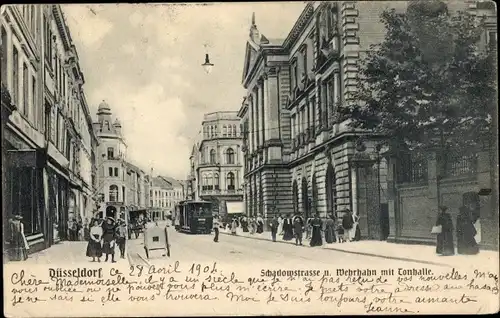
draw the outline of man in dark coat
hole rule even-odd
[[[103,252],[106,254],[105,261],[109,261],[108,260],[109,255],[111,255],[111,262],[114,263],[116,262],[114,258],[115,250],[116,236],[116,232],[115,221],[112,217],[108,217],[105,223],[104,221],[102,225],[103,231]]]
[[[277,219],[276,215],[274,215],[270,223],[271,234],[273,242],[276,242],[276,238],[279,225],[278,219]]]
[[[296,215],[293,221],[293,228],[295,239],[295,244],[298,245],[303,245],[302,243],[303,233],[303,229],[304,223],[302,219],[299,215]]]

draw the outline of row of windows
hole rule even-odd
[[[151,190],[150,193],[151,196],[153,196],[153,194],[157,197],[170,197],[174,196],[175,197],[179,197],[182,195],[180,191],[170,192],[165,192],[154,190],[156,191]]]
[[[224,164],[235,164],[235,153],[233,149],[229,148],[225,151],[224,156],[225,160]],[[213,164],[214,164],[218,163],[215,149],[211,149],[209,155],[209,159],[208,163]],[[202,163],[206,163],[204,152],[201,152],[201,159]]]
[[[202,190],[219,190],[220,188],[220,178],[218,173],[215,173],[212,177],[212,174],[207,174],[203,175],[202,180]],[[229,172],[226,176],[226,182],[227,190],[235,190],[235,175],[233,172]]]
[[[222,128],[222,137],[237,137],[238,135],[237,129],[237,125],[233,124],[234,125],[223,125]],[[204,138],[210,138],[217,137],[219,136],[218,127],[217,125],[211,125],[209,126],[204,126],[203,129]]]

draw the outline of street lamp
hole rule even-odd
[[[202,66],[207,74],[210,74],[212,69],[214,65],[215,64],[210,63],[209,55],[207,52],[205,55],[205,63],[202,64]]]

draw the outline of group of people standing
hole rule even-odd
[[[291,213],[285,217],[280,215],[278,218],[274,216],[270,223],[272,240],[275,241],[278,234],[283,236],[283,240],[288,241],[295,239],[296,245],[302,245],[304,231],[306,235],[306,239],[310,239],[310,247],[319,246],[323,245],[323,237],[322,233],[324,232],[324,238],[326,243],[330,243],[359,240],[360,238],[360,232],[358,222],[359,218],[349,210],[346,210],[342,219],[342,224],[337,227],[337,218],[331,214],[324,222],[317,213],[315,217],[307,219],[304,223],[303,218],[299,215],[292,216]],[[347,238],[345,234],[347,231]]]
[[[236,235],[238,228],[241,228],[244,233],[248,233],[253,234],[257,233],[260,234],[264,232],[264,221],[260,214],[257,218],[252,217],[248,218],[245,216],[239,218],[233,218],[227,226],[230,228],[231,234]]]
[[[101,219],[93,219],[91,222],[92,226],[90,228],[86,256],[91,258],[94,263],[97,257],[98,263],[103,254],[105,255],[105,261],[108,261],[110,255],[111,257],[111,262],[115,264],[115,249],[118,245],[120,252],[121,259],[125,257],[125,251],[126,241],[128,234],[125,221],[120,218],[117,223],[112,217],[108,217],[105,221]]]
[[[457,253],[465,255],[474,255],[479,253],[479,248],[478,244],[481,240],[480,235],[481,234],[478,204],[464,196],[463,201],[463,205],[459,208],[459,212],[456,218],[456,230],[455,228]],[[455,254],[454,228],[452,218],[446,206],[440,206],[437,220],[432,232],[437,235],[436,253],[443,256],[450,256]]]

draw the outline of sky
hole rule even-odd
[[[66,20],[78,52],[81,67],[85,77],[84,89],[94,121],[99,103],[104,100],[109,104],[113,115],[119,118],[127,145],[127,158],[148,173],[152,166],[155,174],[161,174],[184,180],[189,172],[189,157],[193,144],[199,133],[204,113],[226,110],[239,111],[245,91],[241,83],[246,42],[249,36],[252,12],[255,12],[256,24],[260,32],[268,38],[285,38],[305,6],[305,2],[288,2],[262,3],[253,2],[249,3],[215,3],[202,5],[158,4],[124,4],[62,5]],[[211,62],[215,64],[211,74],[206,74],[201,66],[204,61],[205,53],[209,53]]]

